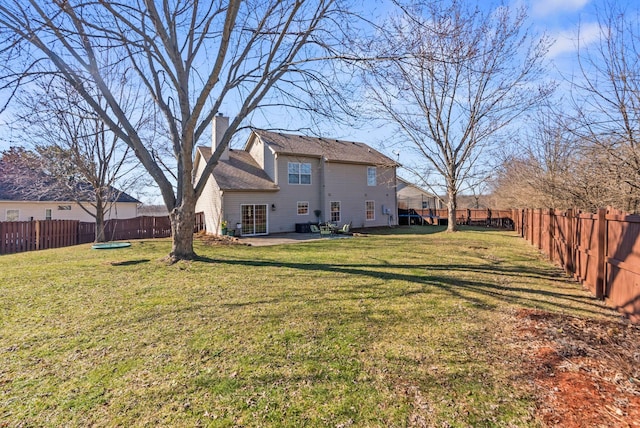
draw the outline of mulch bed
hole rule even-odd
[[[537,418],[547,426],[572,428],[585,427],[640,427],[640,326],[623,321],[590,320],[536,310],[522,309],[516,312],[517,330],[520,334],[518,347],[524,354],[522,360],[526,362],[521,373],[528,373],[538,401]]]
[[[196,239],[202,242],[206,245],[214,246],[215,245],[245,245],[250,246],[250,243],[243,243],[239,238],[231,236],[223,235],[211,235],[203,233],[195,234],[195,239]]]

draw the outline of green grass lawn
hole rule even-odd
[[[526,307],[590,318],[616,317],[575,283],[569,281],[516,234],[475,228],[451,235],[436,227],[404,227],[352,238],[267,247],[195,245],[201,260],[168,265],[161,261],[171,248],[168,240],[134,241],[130,248],[104,251],[90,249],[90,245],[0,257],[0,426],[332,426],[336,427],[447,426],[536,426],[534,398],[520,368],[524,356],[510,347],[515,309]]]

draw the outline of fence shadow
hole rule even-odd
[[[197,262],[221,265],[229,265],[258,268],[292,269],[310,273],[317,273],[319,277],[331,273],[342,275],[364,276],[383,281],[400,281],[419,286],[417,290],[407,291],[404,287],[395,291],[381,288],[371,299],[382,299],[415,294],[427,294],[437,290],[445,292],[452,296],[468,302],[476,307],[492,310],[502,303],[518,305],[531,308],[552,307],[558,311],[577,310],[593,315],[602,315],[602,305],[585,293],[581,295],[576,292],[575,284],[555,269],[528,269],[519,266],[424,264],[384,264],[370,263],[351,264],[329,263],[298,263],[279,260],[275,261],[253,260],[245,258],[239,259],[223,259],[204,257],[197,257]],[[541,280],[557,281],[557,287],[536,289],[517,285],[519,277]],[[459,272],[472,272],[484,276],[488,274],[495,276],[496,281],[488,281],[460,278]],[[362,291],[358,286],[344,292],[353,294],[353,299],[362,299]],[[424,275],[413,274],[417,270],[424,270]]]

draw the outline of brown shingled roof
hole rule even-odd
[[[229,150],[229,160],[220,160],[212,172],[218,185],[222,190],[263,191],[275,191],[280,189],[269,177],[266,173],[251,156],[248,152],[240,150]],[[199,146],[198,149],[203,159],[203,162],[207,162],[211,156],[211,147]]]
[[[323,157],[329,162],[339,162],[389,166],[396,165],[396,162],[372,148],[363,143],[346,141],[317,137],[311,137],[298,135],[277,133],[263,130],[254,130],[254,132],[260,139],[277,153],[304,156]]]

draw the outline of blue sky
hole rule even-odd
[[[555,41],[549,52],[549,58],[562,72],[569,73],[575,64],[577,50],[578,34],[580,35],[580,44],[587,45],[596,40],[599,32],[595,15],[596,11],[606,7],[606,1],[600,0],[547,0],[537,1],[528,1],[532,25],[539,31],[544,31]]]
[[[531,30],[539,35],[546,34],[553,42],[547,57],[549,62],[548,75],[549,79],[556,80],[560,85],[556,94],[559,98],[567,93],[569,86],[567,81],[574,74],[580,72],[577,68],[578,36],[580,40],[580,46],[583,48],[597,41],[599,34],[596,12],[606,10],[608,4],[613,1],[617,5],[625,5],[629,11],[637,12],[640,8],[640,1],[634,0],[514,0],[510,2],[506,0],[510,6],[523,6],[527,7]],[[354,132],[354,139],[369,143],[381,150],[391,157],[396,157],[390,150],[384,148],[384,137],[378,137],[382,134],[378,128],[355,130],[341,130],[345,132]],[[496,2],[488,2],[479,0],[481,7],[496,7]],[[402,150],[399,159],[403,164]]]
[[[581,41],[582,46],[587,45],[597,39],[598,32],[595,14],[596,10],[605,8],[611,0],[512,0],[511,5],[523,4],[528,6],[531,25],[533,30],[538,33],[545,33],[555,41],[549,52],[549,59],[552,64],[549,68],[550,78],[560,79],[561,75],[570,76],[576,65],[576,56],[578,29],[580,29]],[[378,127],[359,129],[347,127],[339,127],[326,122],[321,129],[325,136],[365,142],[383,151],[391,157],[395,157],[391,150],[384,148],[385,133]],[[10,144],[6,142],[10,137],[0,115],[0,150],[6,150]],[[271,126],[286,126],[286,123],[277,123],[278,119],[270,118],[261,118],[257,115],[252,126],[263,127],[268,127],[267,121],[272,122]],[[638,10],[640,6],[638,0],[620,0],[615,4],[625,4],[632,10]],[[387,9],[389,2],[385,0],[379,0],[375,9],[378,14]],[[295,112],[283,115],[287,122],[295,121]],[[483,7],[494,7],[496,3],[478,0]],[[368,1],[363,0],[363,4],[368,7]],[[234,115],[233,110],[224,114]],[[236,146],[244,142],[237,141]],[[402,153],[399,159],[402,163]]]

